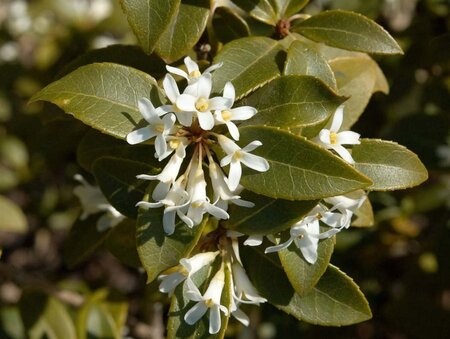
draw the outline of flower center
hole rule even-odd
[[[235,160],[240,160],[242,157],[242,153],[240,151],[236,151],[235,153],[234,151],[233,158]]]
[[[330,132],[330,143],[334,145],[335,144],[337,144],[337,134],[333,132]]]
[[[173,139],[175,140],[170,140],[168,143],[168,144],[171,149],[177,149],[180,144],[180,141],[177,139]]]
[[[206,300],[205,299],[205,304],[208,308],[212,308],[210,307],[214,306],[214,303],[212,299],[211,298]]]
[[[221,113],[223,120],[228,121],[231,119],[232,115],[232,113],[228,110],[224,110],[226,111],[222,111]]]
[[[322,219],[323,216],[319,213],[316,214],[316,219],[318,220]]]
[[[208,110],[209,106],[208,100],[204,98],[199,98],[196,103],[195,105],[196,109],[200,112],[206,112]]]
[[[191,72],[190,71],[189,76],[191,78],[197,78],[201,76],[201,74],[199,70],[195,70]]]
[[[197,201],[192,203],[192,207],[197,208],[198,208],[202,207],[203,203],[202,201]]]
[[[163,124],[158,124],[154,126],[154,130],[158,133],[161,134],[163,133],[165,129]]]

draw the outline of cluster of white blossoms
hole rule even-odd
[[[257,113],[255,108],[247,106],[233,107],[235,99],[235,90],[231,82],[226,83],[221,96],[212,96],[212,72],[221,66],[221,64],[212,65],[201,74],[197,64],[187,56],[184,61],[188,72],[167,65],[168,71],[186,79],[187,84],[183,91],[180,90],[173,76],[167,73],[162,83],[169,103],[155,108],[151,101],[145,98],[139,99],[139,110],[148,125],[127,134],[128,144],[135,144],[154,139],[155,157],[160,161],[171,157],[159,175],[138,175],[139,180],[157,180],[158,183],[152,193],[153,202],[141,201],[138,206],[144,208],[157,208],[164,207],[163,228],[168,235],[174,234],[177,215],[188,227],[193,227],[201,223],[203,216],[207,213],[219,219],[229,219],[227,211],[229,203],[249,207],[253,207],[252,203],[240,199],[239,193],[243,188],[239,185],[242,171],[242,164],[257,171],[263,172],[269,170],[269,163],[263,158],[250,153],[256,148],[262,145],[260,141],[254,141],[242,148],[235,143],[239,138],[239,131],[235,122],[249,119]],[[212,196],[208,196],[207,185],[203,163],[206,159],[208,163],[208,170],[212,188]],[[219,161],[211,150],[212,145],[219,145],[226,155]],[[215,126],[225,125],[233,140],[218,132],[224,129]],[[222,167],[230,166],[228,176],[223,172]],[[187,151],[189,145],[193,149],[192,153]],[[189,162],[184,161],[189,153]]]
[[[170,269],[171,274],[164,274],[159,276],[160,283],[159,288],[161,292],[172,295],[178,285],[183,284],[183,295],[188,299],[196,303],[184,314],[184,319],[187,324],[193,325],[209,312],[209,333],[212,334],[218,333],[221,327],[221,312],[228,316],[231,315],[247,327],[250,322],[248,317],[240,308],[240,304],[248,304],[259,305],[267,301],[265,298],[261,297],[251,282],[242,264],[239,253],[239,246],[235,232],[229,232],[225,247],[220,251],[199,253],[188,259],[185,258],[181,259],[178,266]],[[205,268],[211,269],[213,263],[217,263],[219,267],[209,282],[204,294],[201,293],[193,278],[196,273]],[[222,295],[226,285],[225,280],[225,268],[231,273],[231,300],[225,301],[229,305],[223,305]]]

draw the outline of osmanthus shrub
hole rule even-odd
[[[330,263],[335,235],[352,227],[371,226],[374,220],[367,193],[411,187],[425,181],[428,173],[415,154],[395,142],[362,138],[350,128],[358,119],[374,91],[388,92],[388,84],[382,72],[369,54],[402,54],[398,45],[381,26],[358,14],[336,10],[310,16],[300,13],[308,0],[245,1],[121,0],[122,6],[140,47],[115,45],[83,56],[68,67],[71,72],[40,91],[32,99],[52,102],[93,129],[80,141],[78,153],[79,164],[96,178],[96,185],[81,176],[75,177],[81,184],[75,191],[85,209],[80,219],[97,217],[96,226],[82,222],[74,226],[66,254],[68,263],[75,264],[102,242],[125,263],[145,268],[149,283],[158,278],[160,291],[168,294],[171,300],[168,322],[168,337],[223,337],[230,317],[249,325],[242,305],[269,303],[302,321],[327,326],[349,325],[369,319],[371,314],[367,301],[351,278]]]

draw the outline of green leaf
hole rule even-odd
[[[365,109],[374,91],[377,80],[377,73],[378,66],[372,59],[363,57],[343,57],[331,61],[330,65],[334,72],[337,81],[338,89],[338,93],[349,98],[345,103],[344,118],[343,122],[341,126],[341,130],[348,130],[358,119]]]
[[[302,296],[306,294],[312,290],[326,270],[332,255],[334,247],[335,239],[334,237],[324,240],[320,240],[318,248],[318,258],[315,264],[308,263],[304,258],[300,250],[294,245],[293,245],[286,249],[278,252],[279,257],[283,268],[292,286],[297,293]]]
[[[195,303],[186,298],[187,285],[183,284],[178,286],[172,298],[169,312],[168,329],[167,339],[182,338],[208,338],[215,339],[224,338],[229,318],[221,311],[221,330],[216,334],[209,334],[209,315],[204,315],[198,322],[193,325],[188,325],[184,320],[184,316],[189,309],[195,305]],[[205,292],[209,284],[215,273],[214,267],[209,267],[198,272],[192,277],[194,282],[202,294]],[[232,281],[231,272],[228,266],[225,266],[225,284],[221,298],[221,305],[225,306],[229,309],[231,308],[232,294]],[[220,266],[222,260],[216,263],[212,266]]]
[[[288,18],[294,14],[295,14],[305,7],[308,4],[309,0],[274,0],[279,4],[279,8],[282,8],[281,13],[283,13],[282,17],[287,18]]]
[[[249,37],[236,40],[228,43],[214,59],[214,63],[223,62],[223,66],[214,72],[213,77],[213,91],[217,92],[221,92],[228,81],[231,81],[235,87],[237,98],[241,98],[251,92],[277,77],[280,76],[284,61],[285,53],[277,41],[264,37]]]
[[[356,210],[354,214],[356,217],[356,219],[352,221],[351,226],[356,227],[369,227],[374,225],[374,218],[373,209],[370,201],[368,196],[358,210]]]
[[[150,54],[159,40],[163,38],[164,34],[174,16],[176,16],[177,10],[180,5],[180,0],[148,0],[144,1],[140,0],[119,0],[126,15],[129,23],[138,40],[139,44],[146,53]]]
[[[33,96],[29,102],[41,100],[52,102],[68,113],[90,126],[104,133],[124,139],[128,133],[135,129],[139,122],[143,120],[138,108],[138,100],[142,98],[150,98],[157,106],[160,101],[160,91],[155,80],[147,74],[130,67],[109,63],[94,63],[80,68],[57,81],[52,83]]]
[[[26,217],[22,211],[19,206],[18,206],[10,200],[0,195],[0,216],[1,214],[0,223],[0,232],[26,233],[28,229],[28,225]]]
[[[108,235],[108,231],[101,232],[97,231],[96,222],[99,216],[92,216],[84,220],[78,220],[72,227],[65,241],[63,251],[63,258],[68,267],[72,268],[85,260],[97,249],[101,246]]]
[[[147,282],[149,283],[155,279],[162,271],[179,264],[179,260],[188,256],[197,243],[208,220],[206,217],[201,224],[190,229],[183,221],[178,219],[175,224],[176,230],[174,234],[169,236],[164,232],[162,221],[163,219],[163,208],[145,210],[140,208],[137,223],[137,230],[136,234],[137,240],[137,248],[140,260],[148,276]]]
[[[317,52],[313,49],[310,48],[305,44],[299,41],[293,41],[289,48],[284,70],[284,75],[307,75],[315,77],[321,80],[331,88],[336,91],[336,80],[330,66],[324,58]]]
[[[151,183],[145,180],[137,179],[136,176],[140,174],[156,175],[161,171],[144,163],[111,157],[104,157],[97,160],[93,165],[93,172],[96,178],[98,184],[102,192],[110,203],[122,214],[134,220],[137,216],[137,209],[136,204],[143,199],[147,188]]]
[[[244,122],[241,126],[262,125],[285,128],[286,129],[310,126],[319,124],[327,120],[330,116],[345,100],[345,98],[339,97],[333,92],[321,81],[314,77],[297,75],[289,75],[280,77],[272,81],[239,102],[239,105],[247,105],[252,106],[258,109],[258,113],[251,119]]]
[[[393,142],[374,139],[361,139],[361,144],[353,147],[352,156],[356,163],[355,165],[356,169],[370,178],[374,183],[370,186],[366,190],[377,191],[389,191],[413,187],[427,180],[428,176],[427,170],[418,157],[412,152],[405,147]]]
[[[105,240],[105,247],[117,258],[123,263],[129,266],[138,268],[141,267],[139,256],[137,252],[136,245],[136,221],[134,220],[127,219],[122,222],[113,228],[108,234],[108,236]]]
[[[278,198],[290,200],[311,200],[320,199],[324,197],[340,195],[370,185],[371,181],[366,177],[358,172],[351,166],[330,152],[303,138],[272,127],[250,126],[241,129],[241,136],[240,145],[244,146],[255,140],[260,140],[263,145],[257,148],[253,153],[266,159],[270,165],[269,171],[261,173],[248,169],[244,169],[241,184],[246,188],[256,193],[277,199]]]
[[[241,199],[253,202],[255,206],[251,208],[247,208],[235,205],[230,206],[230,219],[224,223],[227,228],[251,235],[272,234],[282,231],[291,226],[296,222],[300,220],[317,204],[318,200],[306,201],[292,201],[280,199],[274,199],[248,191],[244,190],[241,195]]]
[[[387,31],[376,23],[363,15],[351,12],[336,10],[332,10],[323,12],[299,23],[292,29],[295,31],[314,41],[322,42],[330,46],[341,48],[346,50],[380,54],[402,54],[403,52],[395,40],[391,37]]]
[[[237,13],[229,8],[225,7],[219,7],[214,11],[213,25],[215,34],[219,41],[226,43],[239,38],[246,37],[250,35],[250,30],[246,21],[240,17]]]
[[[7,339],[20,339],[25,338],[24,326],[17,306],[11,306],[3,305],[0,310],[0,337],[3,335]]]
[[[328,326],[344,326],[361,322],[371,318],[371,312],[366,299],[352,279],[346,275],[333,265],[329,266],[316,285],[308,294],[301,296],[295,292],[281,266],[277,254],[265,255],[257,249],[244,246],[241,255],[247,272],[258,291],[273,305],[300,320],[313,324]]]
[[[190,50],[199,40],[202,34],[205,29],[210,12],[210,4],[208,0],[181,0],[181,2],[176,13],[172,18],[168,27],[161,36],[157,43],[155,51],[160,56],[168,63],[175,61],[186,55]]]
[[[77,150],[77,161],[83,168],[92,173],[92,166],[95,161],[102,157],[112,157],[129,160],[137,162],[145,163],[156,168],[161,166],[160,162],[154,157],[154,146],[144,143],[133,145],[128,144],[126,141],[103,134],[95,130],[91,130],[80,140]]]

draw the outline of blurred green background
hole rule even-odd
[[[26,104],[34,93],[64,72],[64,67],[85,52],[113,44],[134,44],[135,40],[116,0],[0,0],[0,252],[0,338],[42,338],[163,338],[164,320],[167,309],[166,299],[155,291],[155,285],[145,285],[145,276],[141,271],[124,265],[106,250],[99,248],[78,266],[69,269],[62,257],[65,239],[71,226],[79,216],[79,203],[72,193],[75,182],[72,176],[81,171],[76,162],[75,149],[88,128],[50,106]],[[450,2],[446,0],[315,0],[305,10],[311,14],[330,7],[356,11],[375,19],[395,37],[405,51],[404,56],[376,58],[391,84],[391,94],[376,94],[354,129],[365,137],[380,138],[399,142],[418,154],[429,170],[430,179],[418,188],[391,193],[370,193],[377,222],[373,228],[353,229],[339,234],[332,262],[353,277],[369,300],[374,315],[371,321],[343,328],[324,328],[301,323],[268,305],[246,309],[252,320],[249,329],[232,322],[227,334],[234,338],[450,338],[450,92]]]

